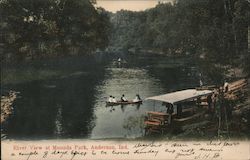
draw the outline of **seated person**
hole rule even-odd
[[[124,93],[121,98],[122,103],[123,102],[127,102],[129,100],[126,99]]]
[[[137,94],[138,99],[141,101],[142,100],[139,94]]]
[[[141,99],[138,93],[135,98],[134,97],[133,102],[137,102],[141,101]]]
[[[108,102],[113,102],[113,98],[111,94],[108,99]]]
[[[112,102],[116,103],[117,101],[115,97],[112,97]]]

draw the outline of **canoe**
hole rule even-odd
[[[111,106],[118,105],[122,105],[135,104],[141,104],[142,102],[142,100],[136,102],[130,101],[125,101],[127,102],[122,101],[112,102],[106,102],[107,105]]]

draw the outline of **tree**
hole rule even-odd
[[[85,0],[3,0],[0,4],[0,11],[3,18],[1,20],[1,29],[4,30],[5,34],[3,42],[7,52],[3,53],[11,53],[14,55],[19,55],[24,58],[28,56],[35,57],[50,56],[50,54],[56,55],[59,53],[64,55],[91,52],[99,48],[105,48],[109,39],[108,38],[108,33],[110,25],[108,16],[102,12],[97,11],[93,5],[92,6],[93,1]],[[86,52],[81,52],[83,50]]]

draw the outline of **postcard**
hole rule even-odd
[[[189,0],[70,0],[3,0],[0,3],[1,18],[0,22],[1,36],[1,159],[6,160],[93,160],[140,160],[160,159],[165,160],[221,159],[232,160],[236,159],[245,160],[250,160],[250,92],[249,77],[250,43],[249,10],[250,4],[249,0],[205,0],[199,1]]]

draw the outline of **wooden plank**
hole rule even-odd
[[[152,118],[147,121],[150,121],[159,123],[163,123],[163,120],[155,118]]]
[[[228,88],[230,89],[237,88],[241,86],[247,85],[247,81],[242,81],[244,80],[240,81],[236,81],[231,83],[229,83]]]
[[[238,86],[243,84],[247,84],[247,81],[243,81],[243,82],[234,83],[233,81],[233,83],[229,83],[229,87],[233,87]]]
[[[149,117],[149,120],[155,121],[153,120],[157,121],[164,122],[166,118],[162,117],[158,117],[152,116],[154,117]]]
[[[247,84],[245,83],[240,85],[234,86],[232,86],[227,89],[230,91],[237,90],[243,88],[247,86]]]
[[[248,81],[244,78],[245,79],[242,79],[229,83],[229,85],[235,85],[247,82]]]
[[[153,115],[167,116],[168,114],[160,112],[149,111],[146,113]]]
[[[208,85],[210,86],[206,86],[196,87],[197,90],[212,90],[218,87],[215,85]]]
[[[146,121],[144,121],[144,124],[148,125],[159,126],[160,126],[160,122]]]

